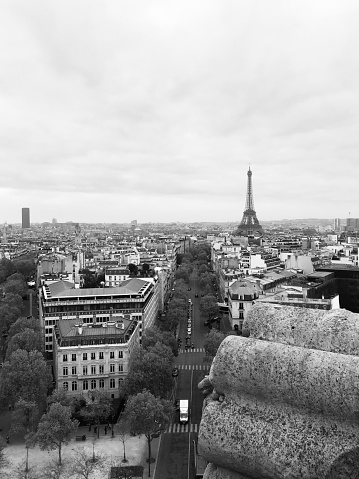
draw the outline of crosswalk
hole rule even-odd
[[[210,369],[210,365],[206,364],[203,364],[199,365],[176,365],[176,368],[180,370],[208,370]]]
[[[183,425],[178,423],[174,423],[174,424],[169,425],[165,433],[179,433],[198,432],[198,424],[187,424]]]
[[[195,352],[196,353],[204,353],[205,351],[205,349],[203,348],[190,348],[186,350],[186,349],[181,348],[178,352],[181,353],[191,353]]]

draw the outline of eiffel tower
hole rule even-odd
[[[261,225],[259,224],[254,207],[253,195],[252,186],[252,172],[249,167],[247,174],[248,177],[247,182],[247,188],[246,203],[245,208],[241,222],[236,231],[236,235],[247,236],[253,236],[254,234],[261,235],[263,234],[263,230]]]

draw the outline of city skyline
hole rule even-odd
[[[0,55],[2,68],[0,100],[2,107],[1,128],[0,223],[21,223],[21,207],[30,207],[32,224],[57,218],[59,222],[105,223],[156,222],[207,222],[240,221],[245,207],[248,164],[253,172],[253,198],[259,222],[289,218],[334,218],[359,217],[357,187],[359,168],[356,157],[359,116],[359,65],[356,58],[358,3],[350,0],[344,3],[335,1],[269,2],[222,0],[172,3],[167,1],[129,2],[106,1],[96,4],[75,0],[53,4],[42,0],[29,3],[15,0],[0,5],[0,37],[5,48]]]

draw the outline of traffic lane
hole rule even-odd
[[[157,459],[157,462],[154,479],[188,479],[188,462],[189,440],[189,433],[163,433],[161,437]]]

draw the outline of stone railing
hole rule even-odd
[[[279,309],[262,305],[254,307],[243,328],[248,337],[229,336],[222,343],[213,362],[209,376],[198,385],[206,395],[198,441],[199,454],[209,462],[204,479],[246,479],[250,478],[331,479],[358,477],[359,463],[359,358],[356,354],[359,335],[358,329],[359,315],[343,310],[325,312],[284,307]],[[311,324],[313,328],[312,337],[306,328]],[[295,335],[292,327],[295,323]]]

